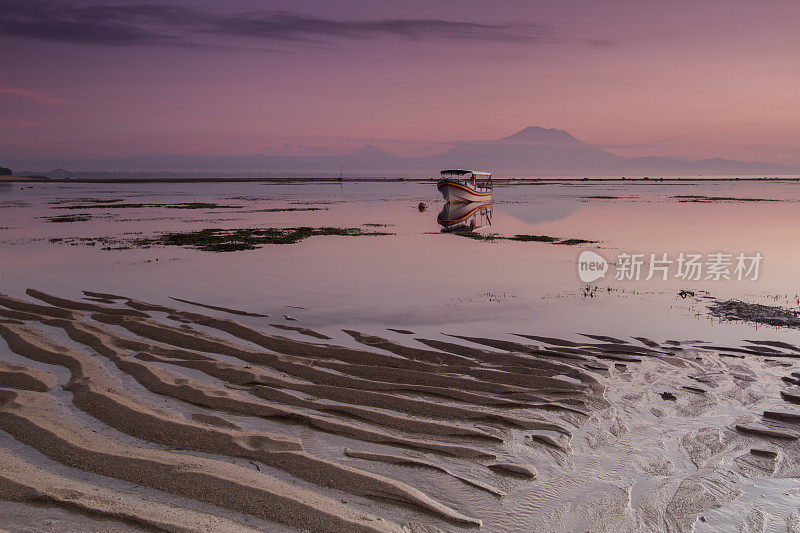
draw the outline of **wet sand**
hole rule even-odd
[[[343,330],[353,343],[334,344],[328,336],[308,328],[274,324],[257,312],[174,298],[175,306],[150,303],[129,296],[87,291],[82,301],[29,289],[24,299],[0,294],[0,334],[7,348],[0,369],[0,497],[34,509],[46,505],[86,516],[87,521],[102,517],[125,525],[173,531],[238,531],[283,528],[313,531],[377,531],[662,530],[723,529],[777,521],[789,529],[799,521],[795,483],[800,471],[800,374],[792,369],[800,353],[794,345],[755,340],[744,346],[713,345],[697,341],[654,340],[637,330],[627,339],[587,333],[579,341],[549,337],[543,332],[517,332],[517,340],[449,335],[445,341],[403,333],[403,342],[381,337],[379,332]],[[769,498],[751,497],[754,490],[769,493]]]

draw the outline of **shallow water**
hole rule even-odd
[[[706,317],[704,300],[678,298],[679,289],[797,307],[800,276],[800,249],[792,245],[800,217],[800,182],[682,182],[572,182],[497,186],[490,225],[478,230],[482,233],[543,235],[600,241],[594,245],[565,246],[538,242],[480,241],[442,233],[436,218],[443,204],[431,182],[413,182],[134,184],[8,184],[0,186],[0,241],[3,289],[14,295],[30,286],[78,296],[80,290],[123,291],[131,286],[148,298],[162,301],[171,296],[257,310],[281,319],[287,313],[301,324],[333,333],[343,326],[400,327],[418,332],[543,333],[567,338],[580,332],[622,336],[647,330],[656,340],[699,338],[734,341],[760,334],[754,327],[722,324]],[[686,281],[674,279],[646,279],[646,264],[640,280],[615,281],[613,266],[588,297],[577,275],[577,257],[585,249],[595,250],[612,263],[620,253],[667,254],[674,260],[680,252],[707,254],[719,252],[763,255],[758,281]],[[313,237],[292,245],[269,245],[256,250],[219,254],[176,247],[103,251],[101,245],[50,243],[51,238],[108,237],[127,239],[164,232],[216,228],[298,226],[350,227],[394,233],[389,236]],[[81,198],[122,199],[126,203],[212,202],[241,208],[202,209],[128,208],[57,209],[69,205],[88,205]],[[775,202],[687,202],[687,195],[780,200]],[[89,222],[52,223],[43,217],[90,213]],[[769,335],[797,341],[798,333],[772,330]],[[323,210],[266,212],[258,210],[311,207]],[[425,202],[429,209],[419,213],[417,203]]]

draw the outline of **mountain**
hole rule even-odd
[[[776,175],[797,174],[800,169],[769,163],[726,160],[719,158],[690,161],[651,156],[652,157],[626,158],[618,173],[634,175],[677,176],[706,175],[744,175],[753,174]]]
[[[233,173],[261,172],[271,174],[313,174],[338,175],[342,168],[350,175],[368,174],[373,175],[409,167],[403,163],[409,159],[386,152],[372,145],[366,145],[361,149],[349,154],[325,156],[271,156],[260,154],[241,156],[214,156],[155,154],[124,158],[94,158],[74,159],[60,158],[38,159],[0,159],[7,162],[17,173],[57,173],[53,177],[71,177],[85,173],[119,172],[170,173],[202,172]]]
[[[0,159],[0,164],[14,169],[18,174],[33,173],[64,177],[86,175],[138,173],[150,174],[213,175],[238,174],[337,176],[341,171],[348,176],[435,176],[443,168],[472,168],[491,171],[497,176],[554,176],[675,175],[679,176],[739,174],[770,175],[799,174],[800,169],[769,163],[734,161],[717,158],[692,161],[661,157],[642,157],[630,158],[611,153],[577,139],[566,131],[535,126],[529,126],[513,134],[496,140],[462,142],[446,152],[428,157],[410,158],[395,155],[369,144],[354,152],[340,155],[304,156],[271,156],[260,154],[244,156],[206,156],[159,154],[125,158],[93,159]]]
[[[626,158],[602,150],[582,142],[565,131],[532,126],[499,140],[467,143],[442,154],[426,158],[431,167],[472,168],[488,169],[499,174],[522,176],[543,175],[606,174],[619,167]]]
[[[549,144],[576,145],[584,145],[586,144],[565,131],[552,128],[548,129],[538,126],[528,126],[522,130],[497,141],[502,142],[516,141],[528,143]]]

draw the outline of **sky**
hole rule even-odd
[[[564,129],[584,141],[624,156],[658,155],[694,159],[709,157],[796,164],[800,161],[800,2],[719,0],[487,1],[482,0],[385,2],[372,0],[212,1],[85,0],[76,2],[0,0],[0,157],[114,157],[161,153],[219,155],[272,154],[335,154],[353,151],[368,143],[400,155],[419,156],[443,152],[459,142],[500,138],[530,125]]]

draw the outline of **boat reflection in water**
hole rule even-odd
[[[437,218],[437,222],[441,227],[441,232],[474,231],[492,224],[492,203],[484,203],[472,202],[470,203],[445,203]]]

